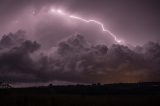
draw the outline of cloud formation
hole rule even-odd
[[[18,31],[18,32],[5,35],[1,38],[0,43],[0,80],[6,81],[17,82],[31,82],[29,83],[38,82],[48,82],[56,80],[57,81],[66,81],[80,83],[92,83],[99,82],[103,83],[124,82],[130,82],[153,81],[160,81],[159,74],[160,66],[159,68],[160,60],[160,43],[150,42],[142,46],[138,46],[131,50],[129,47],[121,45],[115,44],[109,47],[106,45],[100,44],[94,45],[88,42],[85,37],[79,34],[73,35],[58,43],[56,47],[54,47],[54,52],[51,48],[48,50],[42,50],[41,45],[35,41],[28,40],[24,37],[26,36],[24,31]],[[50,54],[47,53],[50,52]]]

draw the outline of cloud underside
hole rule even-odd
[[[0,43],[0,80],[4,81],[32,83],[35,82],[39,82],[62,81],[66,81],[78,83],[94,83],[98,82],[105,83],[131,82],[152,81],[160,81],[159,74],[160,76],[160,66],[159,68],[160,60],[160,44],[153,42],[149,42],[142,46],[135,47],[131,49],[126,46],[115,44],[109,47],[106,45],[99,44],[95,45],[91,44],[81,35],[74,35],[60,42],[54,47],[47,50],[40,47],[44,44],[39,44],[38,42],[29,40],[25,38],[25,31],[18,31],[18,32],[5,35],[1,38]]]

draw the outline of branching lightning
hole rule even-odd
[[[58,14],[66,16],[73,19],[78,19],[76,20],[82,21],[86,23],[91,23],[89,22],[95,23],[101,27],[102,31],[107,33],[112,36],[117,43],[121,44],[125,44],[126,43],[122,40],[117,38],[115,34],[114,34],[110,31],[105,28],[103,23],[100,22],[96,20],[87,20],[83,18],[77,16],[71,15],[70,15],[59,9],[57,9],[57,10],[52,8],[51,10],[50,8],[50,12],[54,13],[58,13]]]

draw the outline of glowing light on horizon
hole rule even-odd
[[[115,34],[114,34],[110,31],[105,28],[103,23],[100,22],[96,20],[87,20],[81,17],[76,16],[72,15],[70,15],[59,9],[57,9],[57,10],[52,8],[51,10],[50,8],[50,12],[55,13],[57,13],[61,15],[64,15],[70,18],[80,20],[78,21],[82,21],[86,23],[91,23],[89,22],[95,23],[100,26],[103,32],[106,32],[113,37],[116,42],[120,44],[124,44],[126,43],[122,40],[117,38]]]

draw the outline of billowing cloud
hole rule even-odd
[[[160,43],[149,42],[143,46],[138,46],[132,49],[126,46],[115,44],[108,46],[104,44],[98,44],[94,45],[87,41],[84,36],[79,34],[70,36],[64,40],[59,42],[55,48],[53,52],[51,48],[48,50],[40,48],[42,44],[40,44],[35,41],[26,40],[25,36],[26,36],[24,31],[18,31],[18,32],[5,35],[1,38],[0,43],[0,80],[15,82],[28,82],[32,83],[35,82],[43,82],[60,81],[64,81],[84,83],[92,83],[99,82],[103,83],[122,82],[130,82],[153,81],[160,81],[159,74],[160,66],[159,68],[160,60]]]
[[[34,72],[34,64],[31,58],[30,59],[30,54],[37,50],[40,46],[37,42],[33,42],[29,40],[23,39],[24,37],[21,36],[25,33],[23,31],[19,31],[14,34],[12,33],[3,36],[0,42],[1,46],[0,53],[0,71],[1,69],[0,79],[3,80],[23,81],[25,80],[22,80],[27,78],[29,80],[28,74],[31,77]]]

